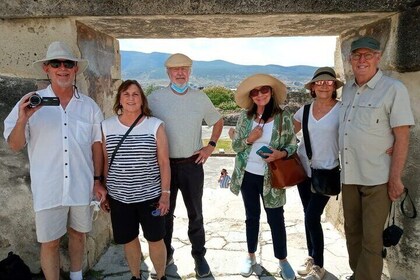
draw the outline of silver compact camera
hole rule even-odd
[[[41,97],[38,93],[37,95],[36,93],[29,97],[29,103],[28,107],[31,108],[33,108],[39,106],[58,106],[60,105],[60,101],[58,97]]]

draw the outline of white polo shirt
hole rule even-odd
[[[33,114],[27,123],[25,132],[30,166],[31,186],[35,212],[59,206],[66,206],[89,205],[92,196],[93,182],[93,176],[92,143],[101,141],[101,131],[100,124],[103,119],[103,115],[99,107],[90,97],[81,94],[79,99],[73,97],[70,101],[65,110],[60,106],[45,106]],[[19,102],[15,106],[4,122],[4,136],[6,141],[15,125],[18,118],[18,106]],[[40,96],[55,96],[50,87],[37,92]]]
[[[339,143],[342,165],[342,183],[347,184],[353,184],[370,186],[388,183],[391,161],[391,157],[385,151],[394,145],[394,137],[391,129],[399,126],[414,125],[414,119],[411,110],[409,96],[406,88],[400,81],[384,75],[379,69],[374,77],[366,84],[360,87],[353,81],[348,82],[343,88],[342,103],[340,110]]]

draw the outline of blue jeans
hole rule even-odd
[[[323,267],[324,263],[323,253],[324,251],[324,239],[323,232],[321,224],[321,216],[328,201],[329,201],[330,197],[314,193],[312,193],[311,188],[311,179],[309,178],[297,185],[304,210],[305,229],[308,253],[314,260],[315,265]]]
[[[185,204],[189,220],[188,231],[189,239],[192,245],[192,249],[191,253],[193,257],[202,257],[206,254],[205,243],[205,232],[203,223],[202,202],[204,179],[204,173],[202,164],[197,164],[191,161],[178,163],[171,161],[171,178],[170,211],[165,217],[165,221],[166,235],[164,239],[167,251],[168,257],[173,254],[173,249],[171,245],[174,223],[174,216],[173,216],[176,206],[178,190],[180,190]]]
[[[246,232],[248,253],[255,253],[257,248],[258,242],[259,225],[261,210],[260,201],[260,197],[262,198],[264,176],[256,175],[245,171],[241,188],[241,192],[244,203],[246,216]],[[287,257],[286,234],[283,211],[283,207],[273,208],[264,208],[266,212],[269,226],[270,226],[275,257],[279,259],[284,259]]]

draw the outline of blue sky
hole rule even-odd
[[[334,54],[336,42],[336,36],[330,36],[326,37],[283,37],[251,38],[234,38],[212,39],[206,38],[184,39],[120,39],[120,50],[138,51],[148,53],[154,52],[173,53],[180,52],[186,54],[194,60],[210,61],[219,59],[242,65],[260,65],[275,64],[285,66],[301,65],[322,66],[334,66]]]

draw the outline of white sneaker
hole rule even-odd
[[[326,271],[325,269],[320,267],[314,264],[311,270],[307,276],[303,279],[310,280],[322,280],[324,277],[326,273]]]
[[[297,273],[302,276],[308,275],[314,265],[314,261],[312,257],[307,257],[305,260],[304,264],[303,264],[297,269]]]
[[[253,271],[253,267],[256,263],[256,261],[255,257],[252,257],[248,255],[244,261],[243,262],[240,269],[240,274],[245,277],[249,277],[252,273]]]

